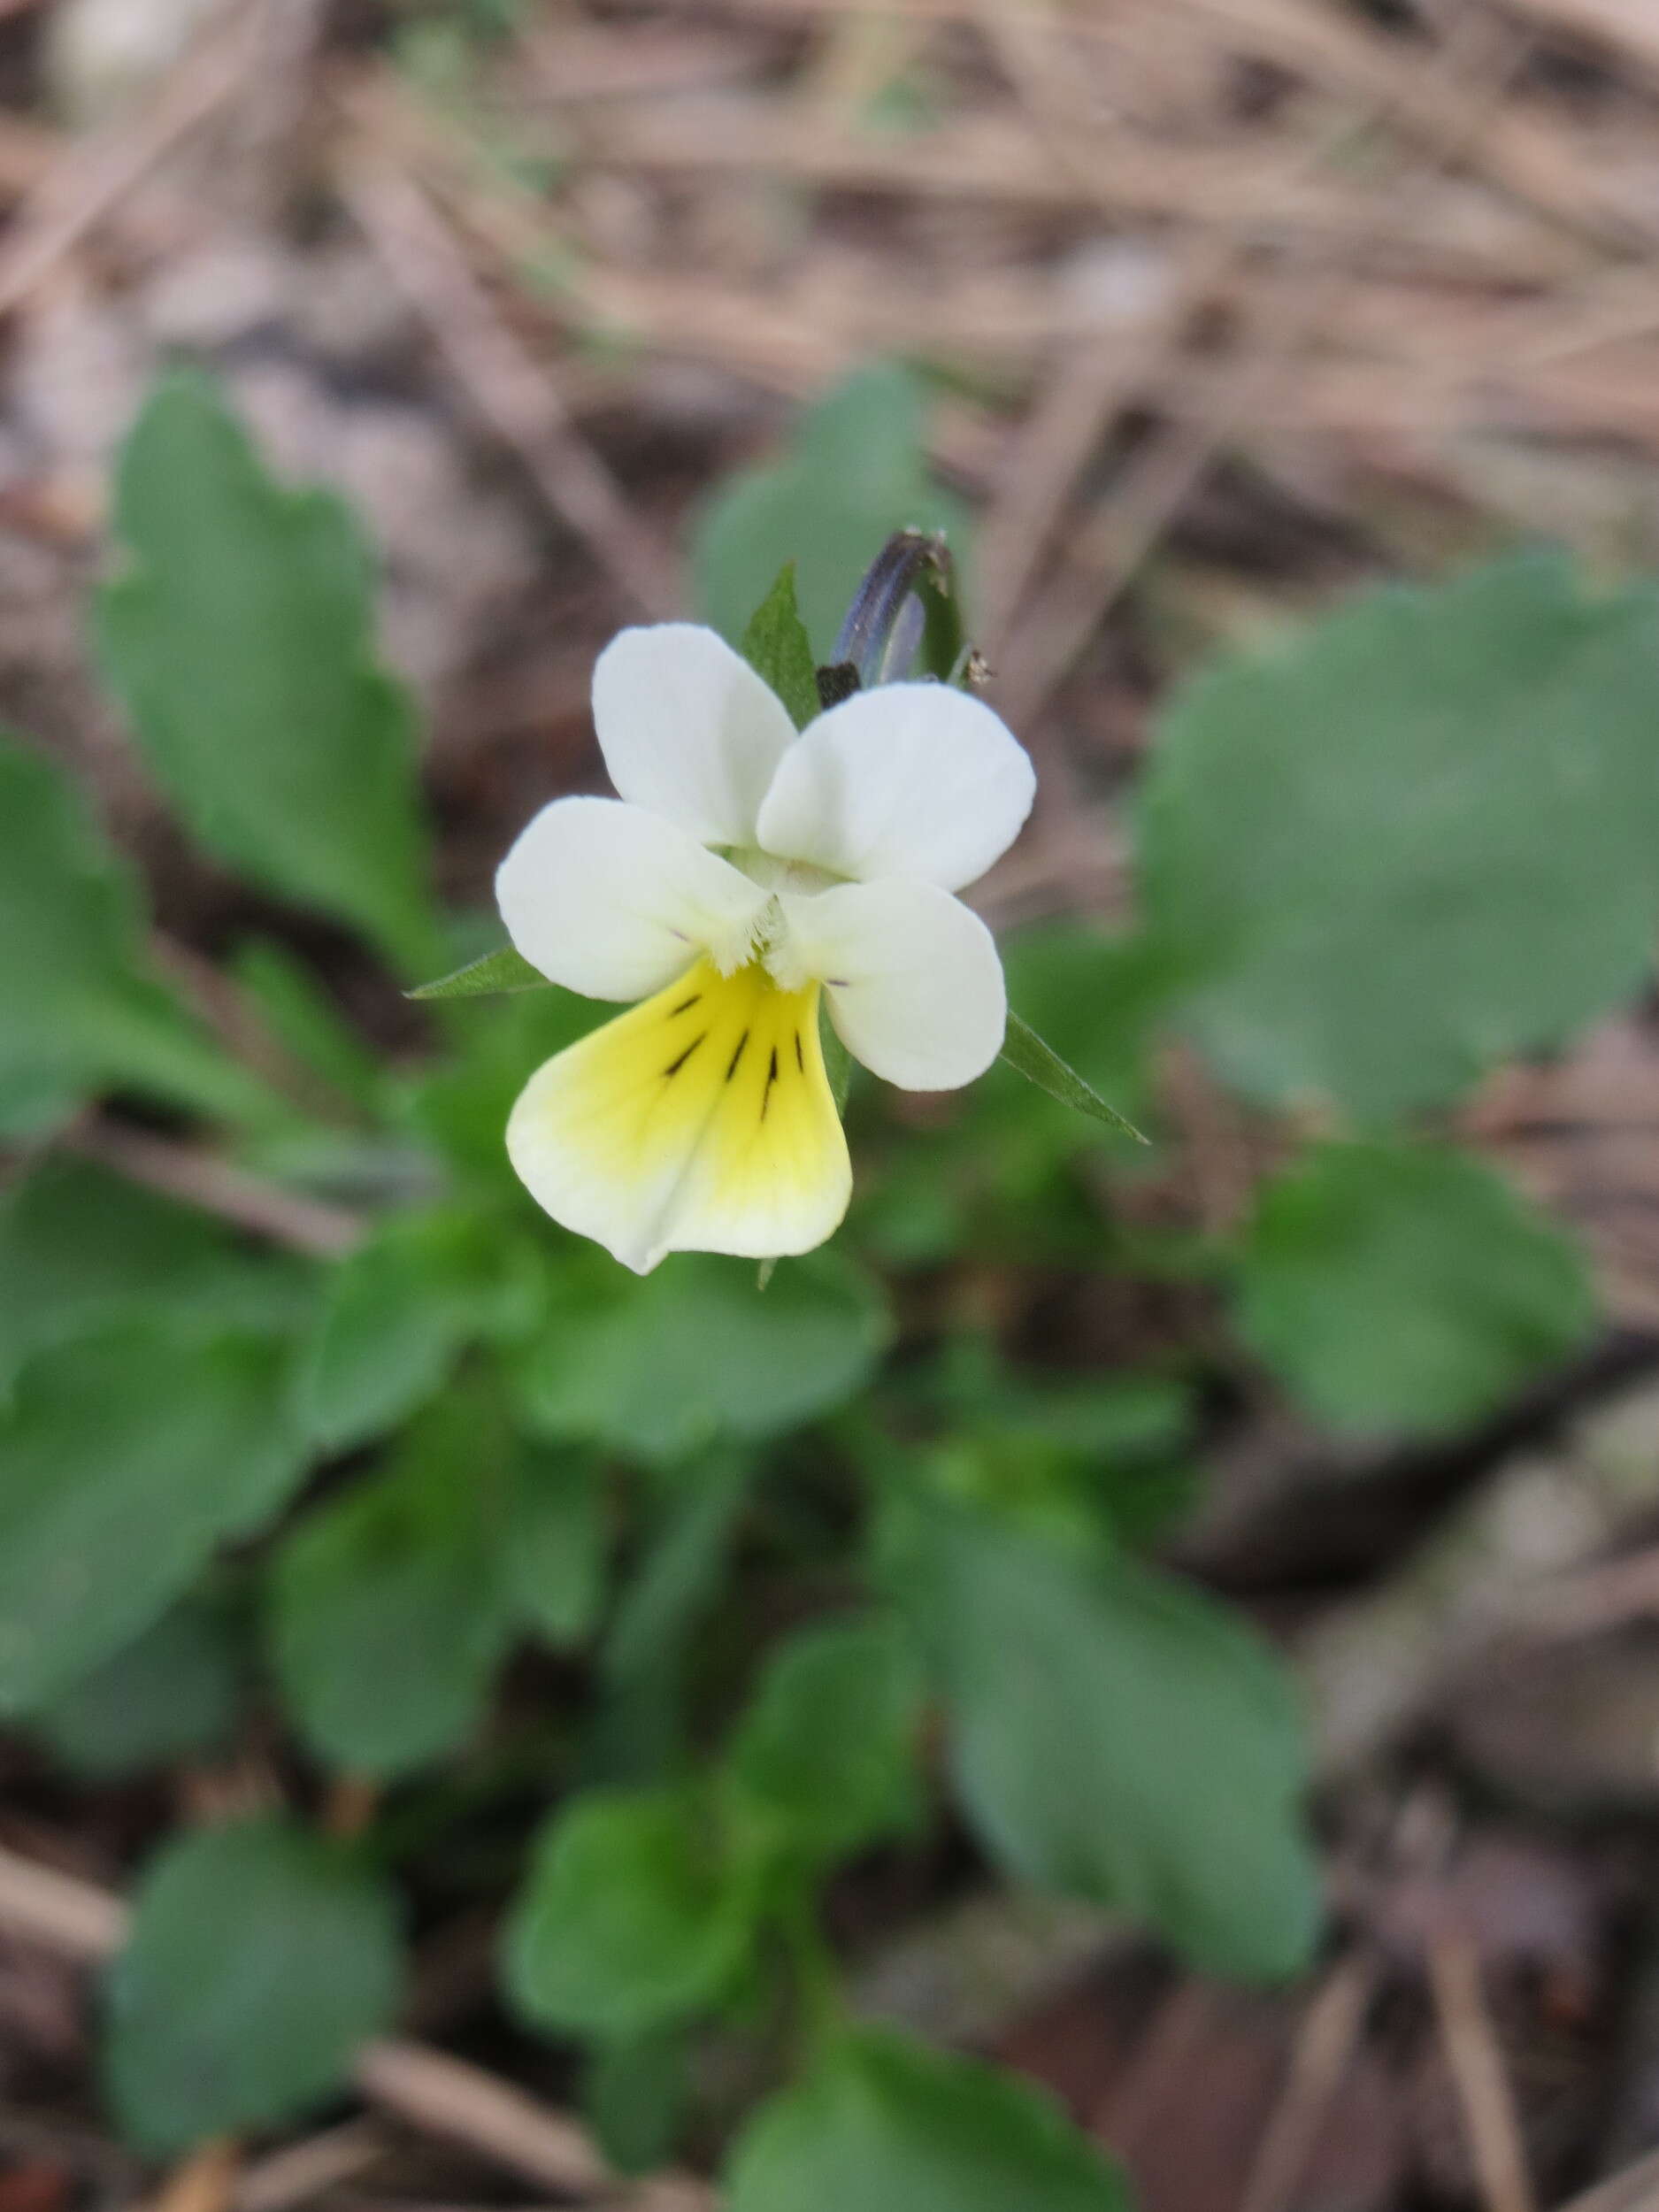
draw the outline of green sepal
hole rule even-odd
[[[798,611],[795,561],[784,565],[766,596],[749,620],[741,643],[741,655],[780,699],[798,730],[805,727],[821,711],[815,659],[809,634]]]
[[[1044,1092],[1063,1103],[1145,1145],[1150,1140],[1126,1118],[1102,1100],[1088,1083],[1010,1009],[1001,1057]]]
[[[411,999],[424,1001],[473,997],[557,987],[510,945],[482,956],[443,977],[410,990],[405,995]]]

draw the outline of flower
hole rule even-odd
[[[985,1071],[1002,1045],[1007,998],[991,933],[952,893],[978,878],[1015,838],[1030,809],[1035,782],[1028,755],[983,703],[939,683],[895,683],[854,695],[797,733],[783,705],[757,673],[709,628],[670,623],[621,632],[596,663],[592,695],[597,739],[619,798],[570,797],[549,803],[525,828],[498,870],[497,901],[515,949],[552,981],[596,999],[642,1002],[543,1064],[511,1111],[506,1140],[513,1166],[544,1210],[641,1274],[678,1248],[765,1257],[805,1252],[833,1233],[850,1198],[851,1166],[819,1046],[819,996],[849,1052],[879,1077],[909,1090],[955,1089]]]

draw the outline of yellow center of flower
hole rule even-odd
[[[820,1053],[818,983],[784,991],[757,960],[724,976],[704,958],[673,984],[598,1030],[539,1071],[515,1108],[508,1133],[509,1149],[528,1187],[567,1225],[590,1234],[578,1213],[614,1226],[621,1209],[638,1227],[630,1237],[629,1263],[649,1267],[662,1252],[716,1239],[716,1248],[762,1256],[811,1248],[840,1221],[850,1187],[850,1164]]]

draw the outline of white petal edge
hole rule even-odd
[[[577,796],[554,802],[534,817],[498,868],[495,890],[503,919],[515,949],[553,982],[596,999],[630,1001],[656,992],[705,951],[725,970],[746,958],[751,933],[769,895],[677,826],[649,811],[614,800]]]
[[[911,876],[954,891],[976,879],[1012,842],[1030,811],[1036,781],[1029,757],[990,707],[949,686],[935,684],[890,684],[856,695],[813,721],[783,757],[758,812],[758,840],[767,852],[858,880]]]
[[[931,1091],[959,1088],[985,1071],[1002,1048],[1008,1016],[1004,978],[995,941],[981,919],[949,894],[928,883],[895,879],[782,898],[788,934],[779,957],[792,982],[797,973],[822,980],[832,1022],[851,1054],[879,1077],[904,1089]]]
[[[614,787],[624,800],[674,821],[705,845],[752,846],[757,812],[779,762],[796,736],[787,710],[759,675],[712,630],[690,623],[626,628],[603,652],[594,670],[592,697],[595,733]]]

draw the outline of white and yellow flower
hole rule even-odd
[[[513,1166],[546,1211],[643,1274],[672,1249],[768,1257],[807,1251],[834,1232],[850,1196],[850,1162],[819,1048],[819,999],[850,1053],[877,1075],[908,1090],[955,1089],[982,1073],[1002,1045],[1007,999],[991,933],[956,896],[1008,848],[1029,812],[1035,781],[1028,756],[993,711],[963,692],[935,683],[893,683],[855,695],[796,733],[783,705],[759,676],[711,630],[675,623],[624,631],[597,662],[592,695],[597,738],[619,798],[562,798],[533,818],[500,866],[496,895],[516,949],[552,981],[596,999],[642,1002],[541,1066],[514,1106],[506,1139]]]

